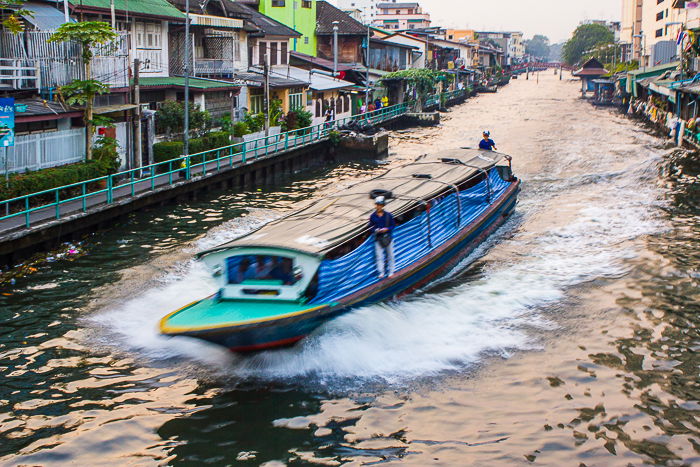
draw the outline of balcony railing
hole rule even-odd
[[[195,75],[231,75],[234,73],[235,69],[234,65],[231,60],[203,58],[204,59],[195,59],[194,69]]]

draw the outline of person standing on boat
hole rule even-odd
[[[496,145],[496,143],[491,139],[490,138],[490,132],[487,130],[483,132],[483,138],[480,142],[478,147],[482,150],[489,150],[487,151],[497,150]]]
[[[375,254],[376,264],[380,279],[383,279],[386,275],[391,276],[394,274],[395,263],[394,256],[394,244],[392,236],[393,231],[396,225],[394,218],[391,213],[385,211],[386,199],[382,196],[375,197],[375,212],[370,215],[370,228],[375,237]]]

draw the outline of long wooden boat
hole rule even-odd
[[[160,322],[161,333],[170,336],[189,336],[222,345],[238,353],[290,345],[303,338],[332,317],[356,307],[404,295],[435,280],[456,266],[500,225],[514,209],[520,185],[508,165],[498,164],[507,156],[494,152],[461,148],[421,157],[412,162],[389,170],[375,178],[355,184],[339,193],[314,202],[241,238],[200,253],[198,257],[210,267],[221,285],[217,293],[168,314]],[[373,198],[380,195],[387,197],[386,209],[396,217],[397,226],[394,232],[396,272],[387,279],[378,276],[374,254],[374,237],[369,233],[368,219],[374,207]]]

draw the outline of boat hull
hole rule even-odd
[[[186,336],[198,338],[226,347],[232,351],[240,353],[251,352],[292,345],[305,337],[327,321],[354,308],[406,295],[434,281],[451,270],[462,261],[491,234],[502,225],[515,208],[520,187],[520,181],[516,180],[482,215],[455,235],[452,240],[434,250],[416,263],[397,272],[391,277],[341,299],[336,303],[310,307],[308,311],[296,313],[292,316],[250,324],[243,324],[180,332],[163,332],[164,334]],[[161,324],[161,330],[164,330],[165,317]],[[204,300],[216,300],[215,296]]]

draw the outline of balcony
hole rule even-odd
[[[219,76],[232,75],[235,71],[235,67],[232,60],[212,58],[203,58],[199,59],[195,59],[194,68],[194,74],[197,76],[205,76],[209,75],[214,76]]]

